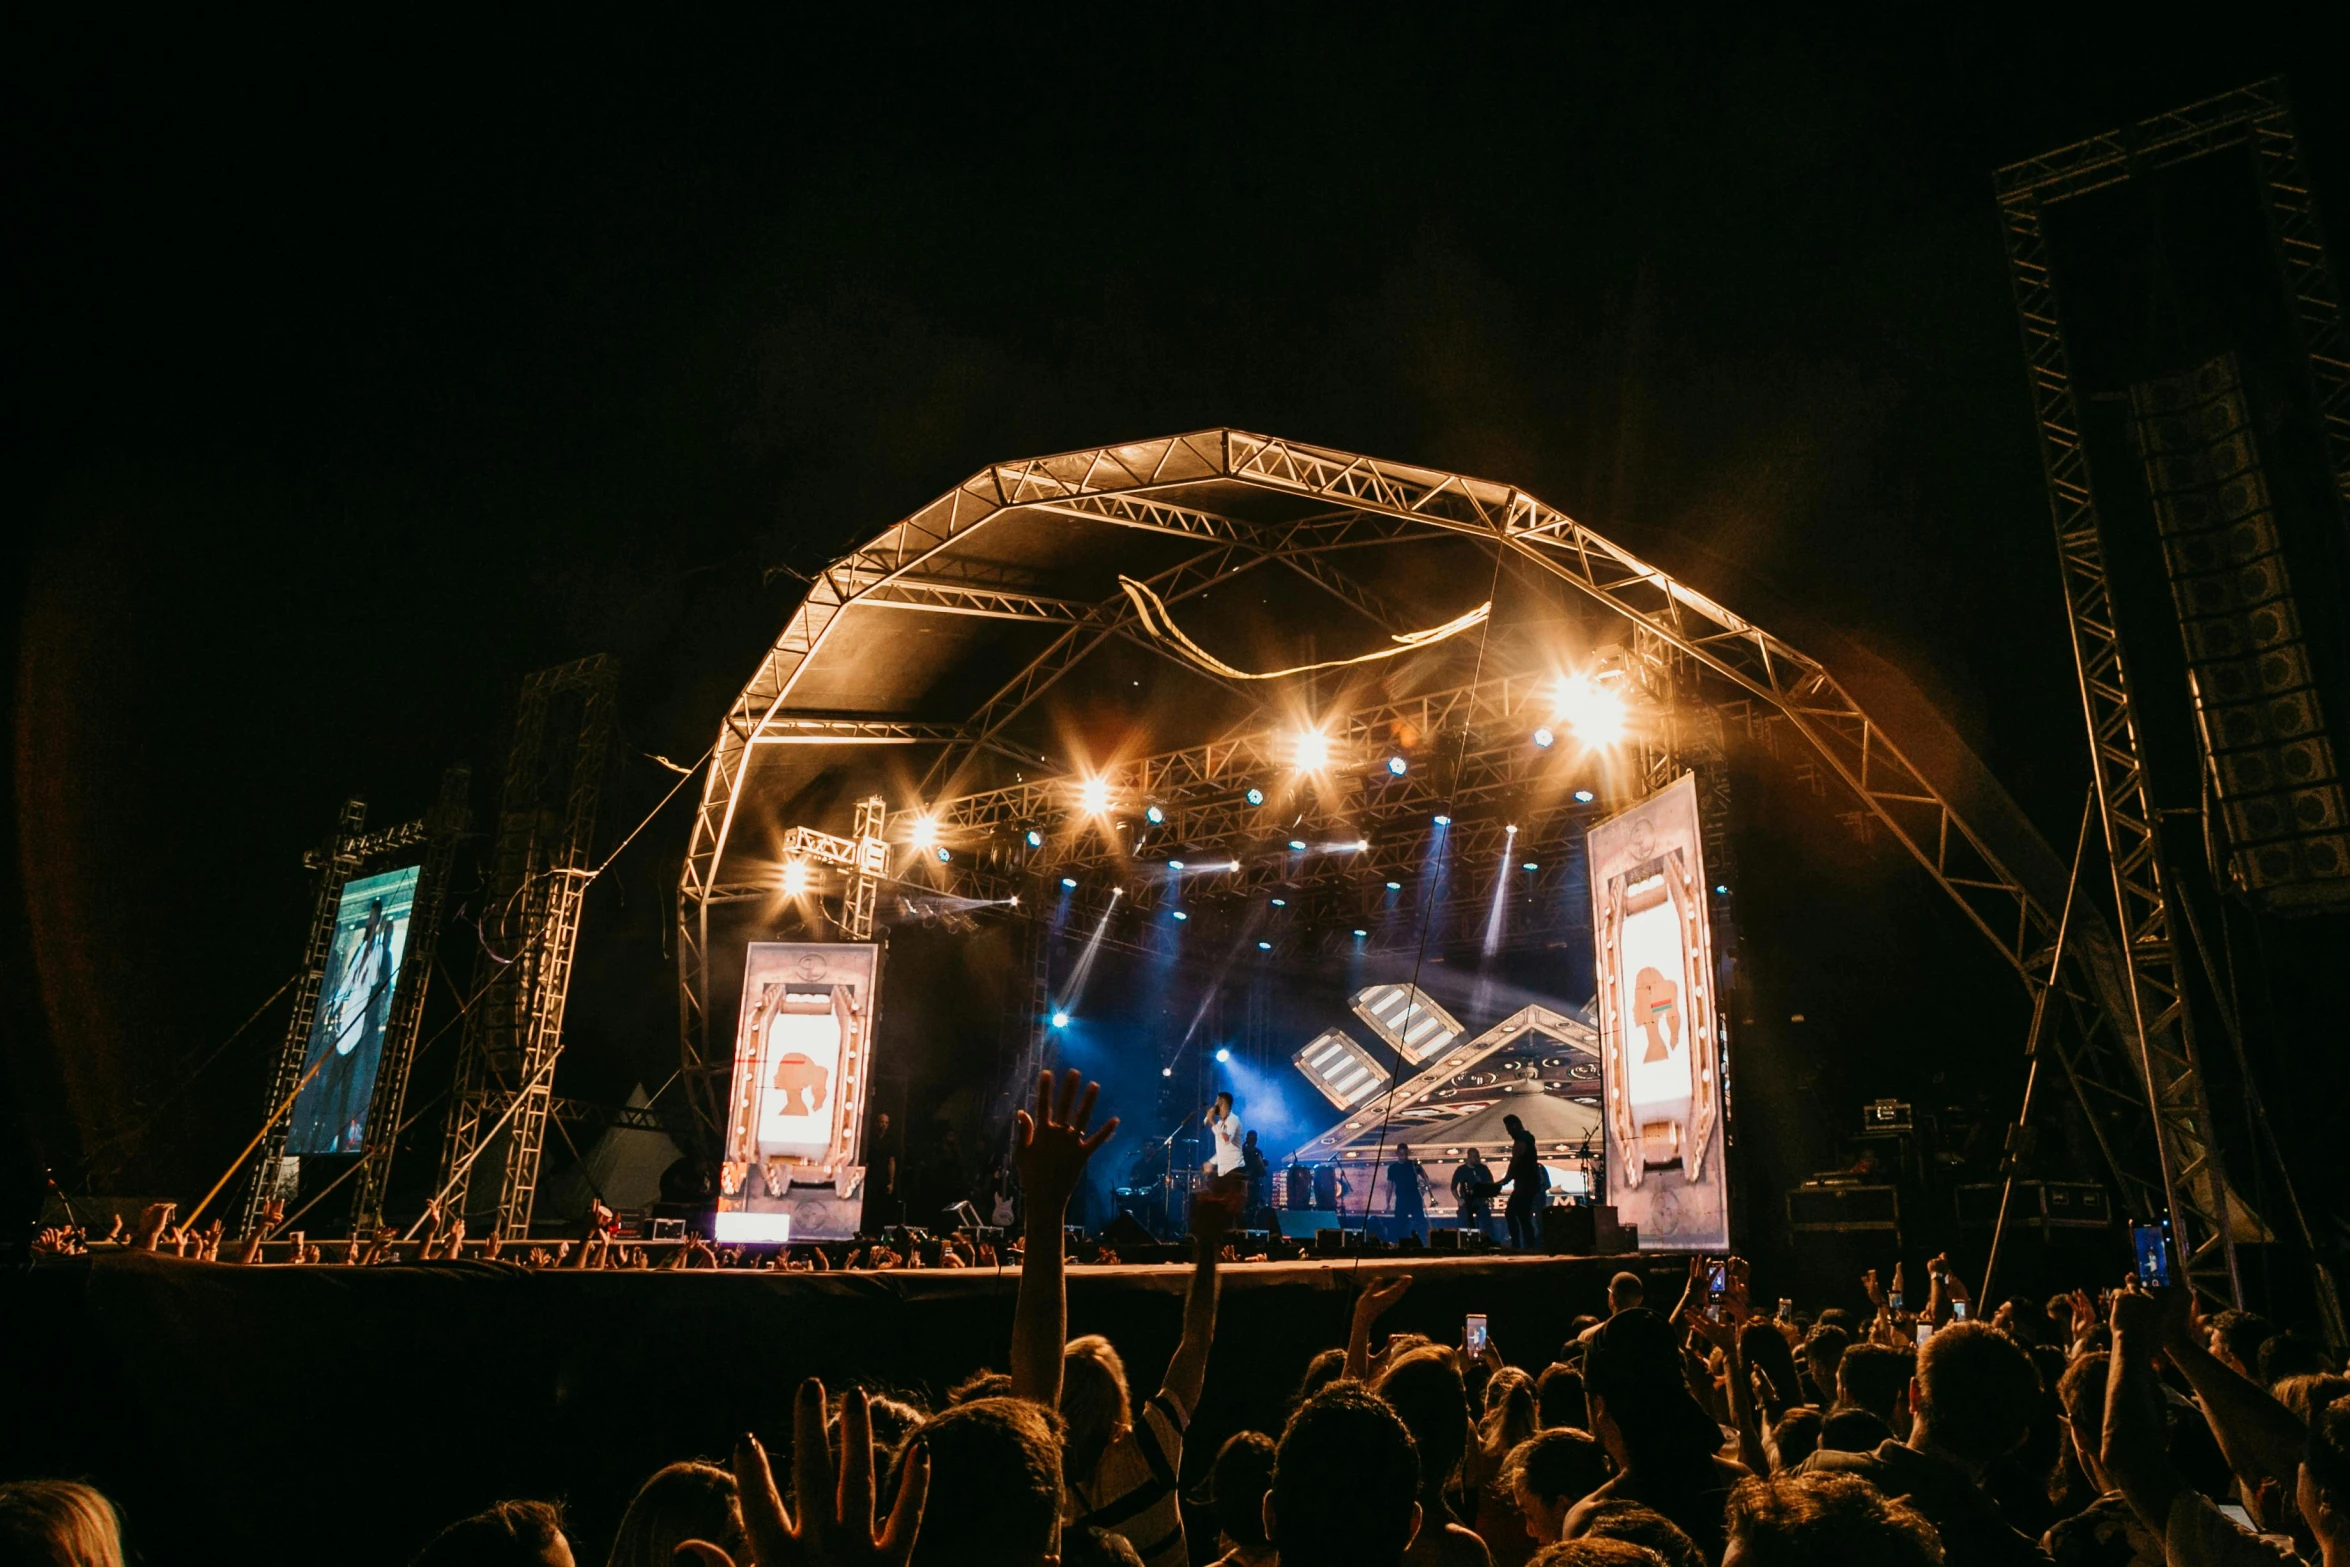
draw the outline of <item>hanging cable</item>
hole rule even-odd
[[[1128,596],[1147,633],[1171,647],[1197,667],[1228,679],[1248,681],[1274,680],[1324,670],[1353,667],[1427,648],[1490,620],[1491,600],[1438,627],[1393,635],[1394,647],[1375,650],[1352,658],[1322,661],[1266,672],[1246,672],[1217,659],[1176,626],[1163,599],[1145,583],[1120,574],[1117,581]]]

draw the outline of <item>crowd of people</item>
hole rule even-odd
[[[2189,1291],[2120,1287],[1979,1308],[1945,1258],[1933,1260],[1922,1301],[1895,1274],[1861,1280],[1866,1309],[1763,1310],[1738,1259],[1693,1260],[1680,1300],[1658,1310],[1635,1273],[1612,1280],[1605,1319],[1582,1320],[1537,1371],[1508,1361],[1497,1346],[1379,1331],[1411,1280],[1383,1270],[1356,1297],[1348,1340],[1313,1359],[1277,1431],[1242,1431],[1186,1466],[1186,1442],[1215,1351],[1220,1276],[1246,1187],[1227,1175],[1198,1194],[1181,1339],[1154,1391],[1132,1385],[1117,1345],[1098,1335],[1068,1338],[1063,1219],[1088,1163],[1117,1125],[1091,1126],[1096,1092],[1073,1073],[1043,1080],[1018,1125],[1017,1172],[1026,1200],[1013,1324],[1003,1370],[977,1370],[930,1409],[910,1397],[801,1385],[787,1464],[745,1435],[724,1464],[677,1462],[650,1477],[629,1506],[606,1559],[615,1567],[840,1564],[1294,1567],[1909,1567],[2049,1563],[2062,1567],[2309,1563],[2350,1567],[2350,1386],[2327,1347],[2236,1310],[2203,1319]],[[100,1493],[69,1480],[0,1485],[0,1546],[42,1563],[122,1562],[115,1512]],[[415,1558],[419,1567],[578,1562],[555,1504],[516,1499],[450,1525]],[[126,1243],[185,1252],[189,1231],[150,1209]],[[453,1225],[434,1228],[434,1245],[464,1245]],[[218,1230],[193,1237],[198,1253],[219,1251]]]

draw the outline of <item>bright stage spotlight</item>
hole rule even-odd
[[[1561,678],[1556,693],[1557,714],[1573,731],[1584,746],[1595,747],[1612,745],[1623,739],[1628,715],[1625,699],[1620,691],[1597,683],[1588,676],[1574,675]]]
[[[1227,1063],[1231,1060],[1229,1048],[1220,1046],[1215,1052],[1215,1060],[1220,1063]]]
[[[1325,852],[1340,853],[1350,853],[1366,851],[1370,846],[1369,839],[1357,839],[1352,841],[1332,843],[1325,846]]]
[[[1448,827],[1453,823],[1450,814],[1440,813],[1433,817],[1433,824],[1439,828]]]
[[[1328,735],[1317,729],[1307,729],[1299,731],[1293,741],[1293,768],[1300,773],[1320,772],[1328,766],[1330,758],[1330,741]]]
[[[1147,821],[1154,825],[1162,825],[1165,820],[1164,808],[1154,803],[1147,806],[1144,814]]]
[[[1279,897],[1275,897],[1270,900],[1272,907],[1286,907],[1287,900]]]
[[[939,825],[935,815],[925,812],[915,815],[909,826],[909,843],[916,851],[927,851],[937,847],[939,836]]]
[[[1591,804],[1595,799],[1595,794],[1589,788],[1577,788],[1573,793],[1573,799],[1580,804]]]
[[[1385,765],[1387,771],[1391,776],[1400,777],[1405,775],[1408,771],[1408,763],[1405,757],[1398,755],[1388,757]]]
[[[1075,878],[1066,876],[1061,879],[1061,885],[1064,889],[1073,890],[1079,885]]]
[[[782,871],[782,889],[787,896],[796,897],[804,895],[809,890],[811,875],[809,867],[802,861],[794,860],[785,862]]]
[[[1548,749],[1555,744],[1556,736],[1553,730],[1546,726],[1539,727],[1533,731],[1532,738],[1534,744],[1537,748]]]
[[[1259,950],[1264,951],[1268,951],[1272,950],[1272,943],[1264,940],[1259,940],[1256,944]]]
[[[951,861],[951,853],[949,849],[942,845],[936,847],[934,852],[937,858],[941,863]]]
[[[1385,883],[1386,890],[1391,891],[1400,891],[1402,887],[1401,881],[1390,880]]]
[[[1356,928],[1351,932],[1356,939],[1363,939],[1367,937],[1367,929],[1363,928]]]
[[[1070,1021],[1068,1012],[1062,1011],[1055,1011],[1051,1017],[1051,1026],[1055,1029],[1066,1029]]]
[[[1038,830],[1030,829],[1024,835],[1025,841],[1030,848],[1037,848],[1042,846],[1044,841],[1042,834]]]
[[[1292,852],[1304,852],[1307,848],[1307,844],[1302,839],[1291,839],[1288,845]]]
[[[1169,1065],[1168,1067],[1162,1067],[1162,1077],[1172,1078],[1172,1069]]]
[[[1171,859],[1166,862],[1169,869],[1178,872],[1185,871],[1187,862],[1179,859]]]
[[[1185,922],[1190,918],[1187,912],[1180,910],[1172,911],[1172,918],[1178,922]]]
[[[1536,872],[1539,868],[1538,863],[1533,861],[1527,861],[1522,864],[1522,869],[1527,872]]]
[[[1081,810],[1087,815],[1098,816],[1107,814],[1111,807],[1111,789],[1108,781],[1100,777],[1089,777],[1082,781],[1079,790],[1079,802]]]
[[[1718,895],[1727,895],[1729,890],[1725,884],[1716,884],[1713,891]]]
[[[1245,793],[1244,798],[1250,806],[1262,806],[1266,798],[1261,788],[1252,786]]]

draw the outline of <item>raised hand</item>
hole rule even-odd
[[[1376,1280],[1358,1296],[1354,1309],[1355,1317],[1366,1324],[1374,1323],[1407,1293],[1413,1281],[1409,1274],[1399,1274]]]
[[[1245,1178],[1239,1171],[1226,1176],[1215,1177],[1202,1189],[1193,1195],[1189,1220],[1190,1233],[1211,1250],[1220,1245],[1225,1237],[1235,1226],[1245,1199]]]
[[[1881,1309],[1886,1305],[1885,1295],[1879,1280],[1878,1270],[1871,1268],[1863,1276],[1863,1285],[1866,1297],[1873,1307]]]
[[[795,1403],[792,1510],[787,1510],[777,1489],[767,1455],[755,1437],[745,1434],[735,1446],[734,1461],[745,1533],[755,1567],[864,1567],[868,1564],[904,1564],[919,1532],[929,1481],[927,1448],[917,1445],[908,1456],[895,1505],[882,1532],[874,1533],[875,1468],[868,1401],[861,1389],[849,1393],[843,1415],[841,1451],[837,1465],[825,1433],[825,1397],[821,1384],[812,1378],[802,1384]],[[723,1551],[707,1542],[693,1541],[678,1548],[712,1567],[737,1567]]]
[[[1056,1226],[1091,1156],[1116,1130],[1119,1118],[1113,1117],[1088,1137],[1086,1131],[1099,1093],[1099,1083],[1083,1083],[1080,1099],[1081,1074],[1072,1069],[1065,1073],[1056,1088],[1051,1072],[1040,1073],[1033,1111],[1017,1111],[1013,1158],[1032,1213],[1044,1216]]]
[[[176,1210],[176,1202],[161,1202],[146,1205],[142,1211],[133,1245],[136,1250],[159,1251],[163,1236]]]

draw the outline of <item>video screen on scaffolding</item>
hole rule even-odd
[[[873,944],[752,942],[748,947],[730,1084],[728,1118],[714,1233],[721,1242],[783,1243],[854,1238],[862,1215],[864,1174],[860,1149],[880,950]]]
[[[339,900],[331,945],[307,1043],[304,1067],[308,1079],[293,1107],[286,1148],[293,1155],[357,1154],[365,1151],[369,1114],[384,1040],[402,970],[421,867],[413,866],[347,882]]]

